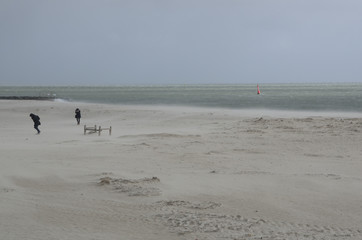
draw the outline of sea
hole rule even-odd
[[[95,103],[137,105],[160,105],[217,108],[240,109],[264,109],[277,110],[310,111],[362,112],[362,83],[304,83],[305,84],[259,84],[261,94],[257,94],[257,84],[217,85],[171,85],[149,86],[0,86],[0,96],[54,96],[57,101],[82,102]]]

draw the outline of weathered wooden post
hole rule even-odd
[[[88,130],[90,134],[91,133],[96,133],[98,130],[98,134],[99,136],[101,135],[101,131],[104,130],[108,130],[109,131],[109,135],[111,135],[112,131],[112,127],[111,126],[108,128],[101,129],[103,128],[100,125],[97,129],[97,125],[96,125],[93,127],[87,127],[85,124],[84,126],[84,136],[87,132]]]

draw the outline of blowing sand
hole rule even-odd
[[[185,239],[265,239],[362,239],[362,114],[292,113],[255,111],[185,108],[181,107],[129,106],[33,101],[13,101],[1,100],[0,105],[0,139],[0,240],[31,239],[37,240],[68,239],[86,240],[93,239],[156,239],[160,240]],[[83,124],[113,128],[111,137],[106,130],[100,134],[83,134]],[[41,117],[41,134],[37,136],[29,115],[31,111]],[[74,111],[78,106],[82,112],[81,125],[76,125]]]

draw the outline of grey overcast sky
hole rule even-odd
[[[282,83],[305,82],[362,82],[362,0],[357,0],[0,0],[0,85],[128,85],[195,84]]]

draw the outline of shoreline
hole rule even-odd
[[[360,213],[362,190],[360,173],[362,169],[360,144],[362,140],[362,118],[359,114],[323,113],[306,112],[300,113],[265,111],[163,106],[97,104],[68,102],[26,100],[22,101],[0,100],[1,117],[0,174],[0,239],[32,239],[43,240],[64,238],[85,240],[91,238],[116,240],[121,236],[127,239],[167,240],[172,239],[274,239],[340,239],[357,240],[362,239],[362,217]],[[105,127],[112,126],[112,135],[84,134],[83,125],[95,125]],[[30,111],[41,117],[41,134],[37,136],[29,115]],[[81,124],[77,125],[74,116],[75,107],[82,111]]]
[[[57,98],[68,100],[94,103],[115,104],[113,103],[126,104],[148,104],[152,103],[165,104],[174,104],[172,106],[183,105],[192,107],[195,106],[215,108],[237,109],[260,108],[277,110],[282,109],[286,110],[311,111],[319,112],[329,108],[328,112],[362,112],[362,107],[361,86],[357,86],[349,84],[335,86],[331,85],[315,87],[306,87],[294,86],[293,84],[289,86],[282,86],[274,85],[269,87],[265,86],[261,88],[262,94],[256,95],[256,86],[205,86],[164,86],[163,88],[155,86],[125,87],[112,87],[108,86],[100,87],[57,87],[59,88],[47,87],[40,88],[32,87],[17,87],[1,88],[0,95],[15,95],[50,96],[54,93]]]
[[[234,108],[212,107],[193,106],[181,105],[150,104],[131,104],[109,103],[101,103],[78,101],[69,101],[65,99],[57,98],[52,99],[45,97],[44,100],[48,100],[51,102],[63,104],[70,104],[75,106],[80,105],[108,106],[112,108],[116,107],[130,109],[141,109],[146,110],[150,109],[159,110],[181,111],[202,112],[224,112],[233,115],[238,115],[242,114],[246,117],[282,117],[286,118],[313,117],[337,117],[358,118],[362,118],[362,112],[354,111],[335,111],[299,110],[289,110],[277,109],[255,108],[248,108],[238,109]],[[35,103],[38,101],[43,101],[43,99],[30,99],[3,99],[2,100],[0,96],[0,102],[9,100],[22,102],[23,101],[29,102],[33,101]]]

